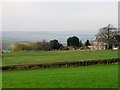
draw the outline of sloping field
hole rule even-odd
[[[111,59],[118,58],[118,51],[106,50],[104,51],[57,51],[41,52],[21,52],[7,53],[3,53],[2,58],[3,56],[2,60],[2,64],[3,66],[12,65],[16,65],[31,64],[44,64],[49,63],[64,62],[71,62],[69,61],[73,62],[76,61],[91,60],[100,60]]]
[[[112,64],[110,65],[98,65],[82,67],[77,67],[59,68],[54,68],[42,69],[32,70],[14,71],[8,71],[3,72],[3,88],[117,88],[118,86],[118,65]]]

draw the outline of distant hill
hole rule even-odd
[[[18,41],[6,40],[2,40],[2,45],[1,43],[2,50],[7,50],[11,49],[11,45],[15,43],[28,43],[30,41]]]
[[[72,36],[76,36],[84,43],[87,39],[90,40],[90,41],[95,39],[95,33],[89,32],[84,33],[79,31],[71,31],[67,32],[66,30],[65,32],[61,31],[57,32],[53,31],[55,32],[51,31],[53,32],[41,31],[28,31],[30,32],[24,31],[2,31],[2,48],[5,49],[9,49],[11,48],[11,44],[18,42],[21,43],[31,42],[35,42],[44,40],[49,41],[55,39],[56,39],[62,44],[66,46],[67,44],[66,45],[67,41],[67,38]]]
[[[14,42],[15,44],[15,41],[3,40],[2,41],[2,45],[1,43],[2,47],[2,50],[6,50],[11,49],[11,46]]]
[[[59,42],[63,44],[64,43],[66,43],[68,37],[75,36],[79,37],[83,42],[87,40],[87,39],[91,40],[95,39],[95,37],[96,33],[94,32],[88,32],[74,31],[66,31],[62,32],[64,31],[60,31],[56,32],[58,31],[54,31],[48,32],[50,31],[46,32],[48,31],[28,31],[30,32],[26,31],[3,31],[2,34],[2,38],[3,40],[14,41],[40,41],[44,40],[49,41],[55,39],[57,39]]]

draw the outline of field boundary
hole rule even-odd
[[[6,71],[19,70],[35,69],[46,68],[57,68],[64,67],[75,66],[73,67],[80,66],[86,66],[100,64],[116,64],[120,63],[120,58],[115,58],[117,59],[112,59],[98,60],[88,60],[84,61],[86,60],[82,61],[70,62],[60,62],[45,64],[32,64],[18,65],[14,65],[4,66],[0,67],[1,70],[2,68],[2,71]]]

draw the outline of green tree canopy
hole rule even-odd
[[[80,47],[84,45],[83,44],[81,40],[80,39],[79,44]]]
[[[87,46],[91,45],[88,39],[85,43],[86,47]]]
[[[56,40],[51,40],[50,43],[50,48],[53,50],[57,49],[57,50],[63,45],[59,43],[58,40],[54,39]]]
[[[71,37],[70,36],[67,40],[67,46],[74,46],[79,47],[79,38],[75,36]]]

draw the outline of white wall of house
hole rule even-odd
[[[92,49],[98,50],[102,50],[106,49],[106,46],[107,44],[103,42],[95,40],[95,41],[92,42],[92,47],[93,45]]]

